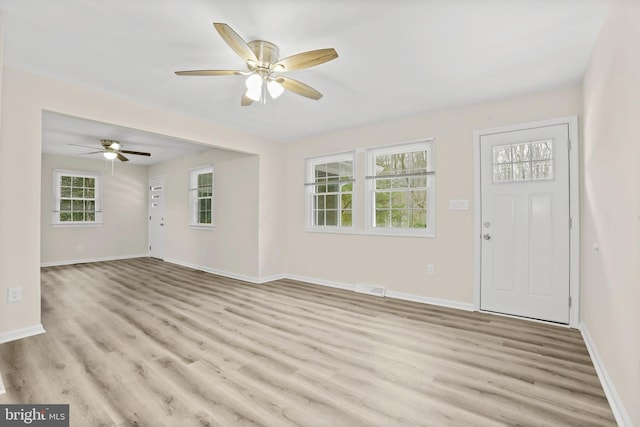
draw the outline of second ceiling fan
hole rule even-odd
[[[273,99],[279,97],[285,89],[305,97],[316,100],[320,99],[323,95],[312,87],[292,78],[281,75],[280,73],[312,67],[336,59],[338,55],[335,49],[331,48],[309,51],[290,56],[279,60],[279,49],[275,44],[262,40],[256,40],[245,42],[231,27],[224,23],[213,23],[215,28],[226,43],[245,61],[248,71],[234,70],[201,70],[177,71],[176,74],[180,76],[208,76],[239,75],[248,76],[246,83],[247,88],[242,97],[241,106],[247,106],[255,102],[266,103],[267,92]]]
[[[68,145],[88,148],[98,150],[87,153],[83,153],[84,155],[102,153],[106,159],[111,160],[117,159],[123,162],[130,160],[122,154],[130,154],[150,157],[152,155],[148,152],[144,152],[128,150],[123,149],[123,145],[118,141],[110,139],[99,139],[103,149],[97,149],[99,148],[84,145],[72,144],[66,144]]]

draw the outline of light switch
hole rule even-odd
[[[468,211],[469,209],[469,200],[467,199],[454,199],[449,201],[449,210],[452,211]]]

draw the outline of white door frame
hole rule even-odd
[[[579,327],[579,281],[580,259],[579,255],[580,249],[579,242],[580,235],[579,214],[580,210],[579,195],[580,191],[579,176],[579,169],[580,159],[579,155],[578,116],[569,116],[559,118],[479,130],[473,131],[474,169],[474,286],[474,309],[480,312],[481,258],[482,231],[481,224],[481,199],[480,138],[485,135],[523,130],[540,127],[567,124],[569,128],[569,194],[570,200],[569,209],[571,221],[570,238],[570,295],[571,301],[569,321],[569,326],[575,328]]]

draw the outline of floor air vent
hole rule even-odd
[[[372,285],[362,284],[355,284],[354,292],[371,295],[375,296],[384,297],[386,292],[386,288],[384,287]]]

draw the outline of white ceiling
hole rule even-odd
[[[5,65],[114,93],[269,138],[285,141],[410,115],[580,83],[608,6],[608,0],[305,0],[133,0],[87,1],[83,0],[0,0],[4,23],[4,61]],[[340,58],[314,68],[292,72],[288,75],[312,86],[325,95],[320,101],[312,101],[289,92],[267,105],[239,106],[245,80],[240,76],[212,77],[177,77],[173,71],[189,69],[244,69],[243,61],[223,42],[211,23],[226,22],[246,40],[263,39],[278,44],[281,58],[307,50],[334,47]]]

